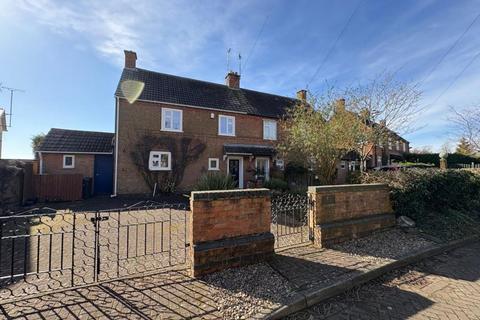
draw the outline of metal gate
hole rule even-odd
[[[284,248],[297,245],[310,243],[311,233],[309,229],[308,219],[309,199],[306,194],[286,194],[274,195],[272,196],[271,201],[272,223],[271,230],[275,237],[275,249]]]
[[[187,207],[183,204],[166,204],[148,203],[139,206],[115,210],[76,213],[69,211],[57,212],[53,210],[41,211],[37,209],[20,215],[0,217],[0,300],[11,300],[35,294],[111,280],[128,276],[160,271],[165,268],[176,266],[182,267],[187,265]]]

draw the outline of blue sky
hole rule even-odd
[[[31,158],[30,139],[35,133],[46,132],[52,127],[105,131],[114,131],[114,93],[123,63],[123,49],[136,50],[138,57],[137,65],[142,68],[215,82],[223,83],[226,72],[226,48],[242,53],[244,63],[241,87],[289,96],[304,88],[334,42],[359,0],[327,1],[155,1],[105,1],[3,0],[0,4],[0,81],[6,86],[24,89],[25,93],[17,93],[15,97],[13,125],[4,136],[4,158]],[[327,81],[339,87],[367,81],[382,72],[399,70],[398,77],[406,81],[421,81],[480,12],[480,0],[437,1],[429,0],[363,0],[345,32],[324,66],[308,88],[316,91]],[[480,103],[480,58],[475,60],[452,87],[417,119],[419,130],[406,136],[414,147],[430,146],[437,150],[444,142],[453,139],[448,130],[448,106],[465,107]],[[429,105],[449,84],[473,57],[480,52],[480,18],[465,36],[422,85],[423,94],[422,105]],[[0,93],[0,106],[8,106],[9,96],[6,90]],[[252,53],[252,48],[263,25],[263,30]]]

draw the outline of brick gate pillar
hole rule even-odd
[[[376,230],[396,225],[395,224],[395,217],[391,206],[389,194],[389,187],[385,184],[359,184],[355,185],[347,185],[313,186],[308,188],[308,195],[310,200],[309,217],[309,227],[314,239],[313,240],[315,246],[324,247],[329,244],[367,235]]]
[[[268,189],[243,189],[245,190],[207,191],[192,192],[190,200],[191,213],[189,220],[189,234],[191,245],[190,251],[191,269],[193,276],[197,276],[229,268],[260,262],[270,257],[274,251],[274,235],[270,232],[271,224],[271,201]]]

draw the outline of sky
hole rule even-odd
[[[0,0],[0,84],[25,90],[15,93],[12,126],[4,135],[3,158],[33,158],[29,140],[34,134],[47,133],[51,127],[114,132],[114,93],[123,65],[123,49],[137,51],[137,66],[155,71],[214,82],[223,83],[227,68],[226,49],[232,48],[230,68],[238,70],[238,52],[242,57],[242,72],[241,87],[292,97],[295,92],[306,87],[313,91],[320,90],[327,82],[339,88],[369,81],[382,72],[395,72],[398,79],[408,82],[421,82],[423,113],[417,117],[415,125],[419,130],[405,135],[413,147],[429,146],[436,151],[446,142],[455,143],[448,120],[450,106],[462,108],[480,104],[480,20],[479,18],[449,52],[451,47],[480,13],[480,0],[403,0],[346,0],[338,1],[316,0],[211,1],[103,0]],[[10,95],[6,89],[0,92],[0,106],[8,108]],[[315,77],[315,71],[323,64]]]

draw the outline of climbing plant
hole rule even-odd
[[[150,135],[144,135],[135,146],[131,154],[132,159],[137,168],[152,192],[157,183],[157,191],[166,193],[174,192],[183,179],[186,167],[191,163],[199,158],[207,146],[198,139],[195,139],[187,137],[177,138],[165,136],[161,137]],[[171,152],[171,170],[167,171],[153,171],[149,170],[149,155],[152,150],[162,151],[163,150]]]

